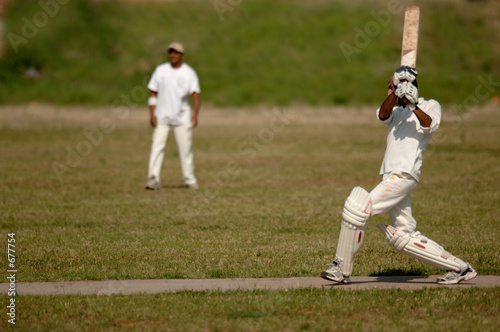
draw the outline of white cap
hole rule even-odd
[[[172,49],[180,53],[184,53],[184,48],[182,44],[177,42],[174,42],[169,45],[168,50]]]

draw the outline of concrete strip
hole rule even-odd
[[[437,276],[407,276],[387,277],[351,277],[351,284],[345,285],[336,284],[317,277],[289,278],[250,278],[228,279],[168,279],[85,281],[63,282],[19,282],[14,285],[17,295],[68,295],[72,294],[91,295],[109,295],[120,294],[125,295],[141,293],[150,294],[184,291],[218,291],[241,290],[279,290],[303,288],[323,288],[353,290],[384,289],[393,289],[412,290],[425,288],[446,287],[454,287],[463,288],[476,287],[483,288],[500,287],[500,276],[479,276],[472,280],[455,285],[443,286],[436,283]],[[10,283],[0,283],[0,292],[6,295],[10,287]]]

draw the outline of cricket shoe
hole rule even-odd
[[[448,285],[457,284],[462,281],[466,281],[475,278],[477,275],[477,273],[472,266],[468,263],[467,264],[467,265],[462,271],[458,272],[453,271],[449,271],[444,275],[443,276],[438,278],[437,281],[438,284]]]
[[[344,284],[348,284],[351,282],[350,281],[349,277],[345,277],[343,274],[341,269],[339,265],[334,261],[327,270],[326,270],[321,273],[321,277],[324,279]]]
[[[197,182],[193,182],[195,183],[188,184],[184,185],[189,189],[199,189],[199,186]]]
[[[146,184],[145,189],[148,190],[160,190],[161,188],[160,182],[157,180],[155,176],[151,176]]]

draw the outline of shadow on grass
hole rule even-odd
[[[182,184],[173,184],[171,185],[161,185],[161,189],[159,190],[155,190],[147,188],[143,188],[145,189],[145,192],[153,192],[151,193],[158,192],[164,192],[167,190],[173,190],[171,189],[179,190],[177,189],[184,190],[194,190],[189,188],[186,185]]]
[[[173,184],[169,185],[163,185],[162,188],[167,189],[187,189],[185,190],[190,189],[184,184]]]
[[[424,276],[428,275],[421,270],[419,269],[410,268],[412,269],[401,270],[403,269],[392,269],[386,270],[371,274],[369,276],[377,277],[380,276]]]

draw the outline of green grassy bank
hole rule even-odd
[[[109,105],[124,95],[134,93],[132,103],[145,103],[146,95],[142,90],[155,66],[166,60],[166,47],[173,40],[183,41],[187,50],[185,60],[197,70],[200,77],[204,102],[217,106],[288,105],[295,103],[314,105],[353,105],[378,104],[385,89],[386,80],[399,64],[402,33],[403,10],[409,3],[419,5],[422,11],[418,63],[421,95],[436,99],[445,104],[472,106],[483,103],[498,94],[500,49],[494,12],[499,9],[496,1],[363,1],[357,2],[316,0],[312,1],[258,0],[230,1],[182,1],[126,4],[111,1],[57,0],[44,2],[26,0],[9,2],[5,14],[5,51],[0,60],[0,104],[12,104],[36,101],[57,104]],[[485,81],[490,83],[489,90],[483,87]]]

